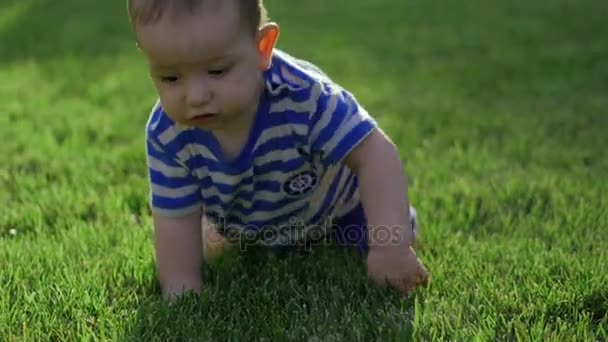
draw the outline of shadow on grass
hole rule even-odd
[[[136,319],[126,337],[131,340],[147,340],[153,339],[184,340],[190,339],[203,340],[229,339],[238,340],[308,340],[317,338],[321,340],[343,340],[347,339],[364,340],[410,340],[412,336],[414,311],[413,298],[403,301],[393,292],[374,288],[366,281],[364,261],[353,253],[326,248],[320,248],[307,253],[278,254],[257,249],[224,257],[205,269],[206,289],[201,296],[186,296],[170,307],[160,301],[160,292],[157,284],[150,284],[147,293],[153,293],[155,297],[145,302],[140,308]]]

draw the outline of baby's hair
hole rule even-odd
[[[134,28],[138,24],[152,24],[159,20],[167,13],[174,15],[185,13],[192,13],[198,9],[206,1],[212,1],[218,4],[228,0],[127,0],[127,8],[131,22]],[[240,10],[240,14],[242,19],[246,25],[247,30],[255,34],[259,28],[267,22],[267,12],[263,4],[263,0],[229,0],[236,1]]]

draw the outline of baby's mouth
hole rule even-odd
[[[216,115],[215,113],[204,113],[193,116],[193,119],[199,119],[212,117]]]
[[[215,118],[218,115],[215,113],[204,113],[193,116],[190,120],[190,121],[194,122],[203,123],[211,120]]]

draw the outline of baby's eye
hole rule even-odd
[[[210,70],[207,72],[211,75],[216,76],[222,75],[225,71],[225,69],[218,69],[214,70]]]
[[[174,83],[178,81],[179,79],[179,77],[177,76],[162,76],[164,77],[160,77],[161,81],[167,83]]]
[[[208,71],[208,74],[214,76],[220,76],[226,74],[229,70],[231,68],[227,67],[225,68],[213,69]]]

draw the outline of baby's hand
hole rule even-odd
[[[402,295],[406,295],[414,291],[416,287],[429,285],[430,276],[425,266],[420,262],[412,248],[396,245],[392,246],[386,246],[370,247],[367,258],[368,274],[371,280],[379,286],[383,288],[387,285],[392,287],[399,291]]]

